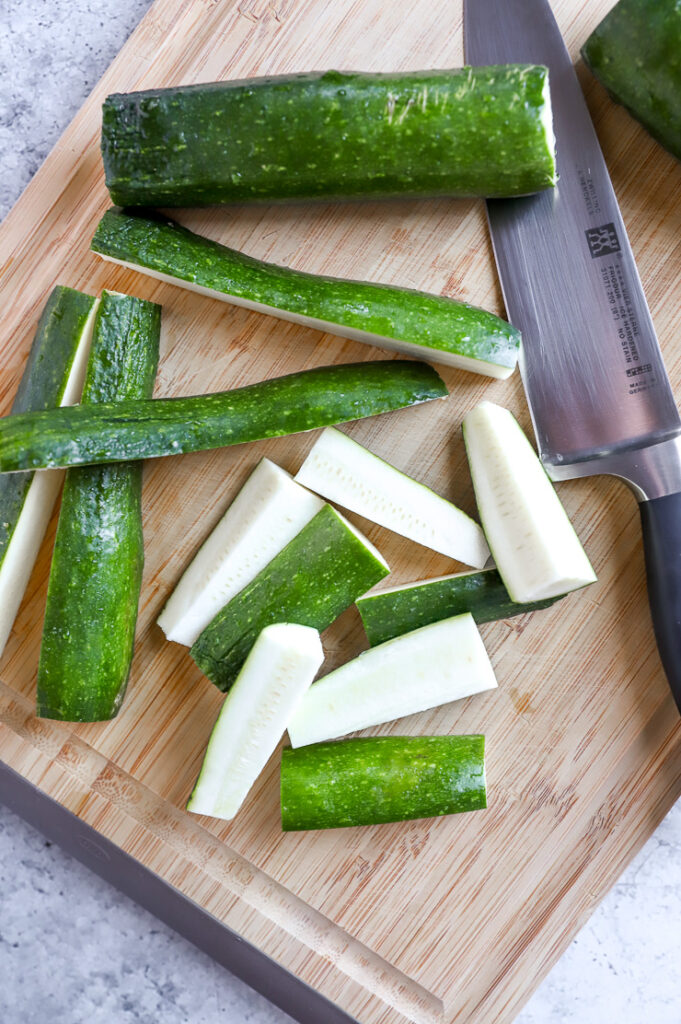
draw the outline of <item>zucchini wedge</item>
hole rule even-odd
[[[486,808],[485,741],[482,735],[459,736],[377,737],[352,739],[331,743],[319,743],[296,750],[287,747],[282,751],[281,774],[281,814],[283,831],[320,829],[377,824],[432,817]]]
[[[186,808],[192,812],[229,820],[235,816],[281,738],[291,715],[322,663],[324,656],[318,631],[306,626],[282,623],[269,625],[260,633],[223,705],[211,735],[201,771]]]
[[[325,505],[279,553],[218,614],[200,635],[190,652],[198,666],[218,688],[227,692],[233,684],[259,634],[268,624],[288,622],[310,626],[321,632],[362,594],[389,573],[389,567],[375,547],[353,526],[329,505]]]
[[[366,651],[316,682],[302,699],[287,728],[292,746],[297,747],[328,740],[454,701],[498,686],[493,669],[472,616],[467,613],[422,627]]]
[[[512,414],[507,410],[485,400],[464,417],[463,432],[479,513],[496,566],[511,599],[522,604],[540,601],[562,595],[596,581],[596,576],[555,490],[532,446]]]
[[[260,461],[219,522],[197,553],[175,588],[158,620],[168,639],[190,647],[218,612],[277,555],[325,504],[322,500],[295,482],[289,474],[265,457]]]
[[[489,550],[482,530],[478,524],[449,501],[386,462],[343,433],[333,428],[326,428],[318,439],[295,477],[296,481],[337,504],[416,542],[466,564],[482,568],[489,558]]]
[[[588,38],[581,51],[584,61],[617,103],[622,104],[665,149],[681,160],[681,63],[678,56],[681,51],[681,7],[676,0],[620,0]]]
[[[142,465],[138,463],[83,467],[67,471],[50,575],[38,673],[37,706],[39,717],[78,722],[94,722],[113,718],[120,708],[130,672],[144,557],[141,507]],[[104,291],[97,311],[92,348],[82,399],[85,408],[118,398],[150,398],[153,389],[159,352],[161,307],[148,301]]]
[[[372,647],[425,625],[469,611],[477,624],[503,619],[548,607],[564,596],[559,595],[536,602],[520,604],[512,601],[498,571],[492,568],[477,572],[460,573],[406,584],[378,591],[359,598],[356,603],[369,642]]]
[[[107,186],[114,202],[123,206],[193,206],[256,200],[382,196],[513,196],[533,193],[556,183],[547,68],[520,63],[511,65],[380,74],[326,71],[159,89],[108,96],[103,106],[102,151]]]
[[[90,247],[106,260],[211,297],[371,345],[498,378],[508,378],[516,366],[520,341],[518,330],[492,313],[450,298],[393,286],[315,275],[260,261],[196,234],[167,219],[111,209],[102,216]]]
[[[375,415],[435,399],[446,398],[449,393],[439,375],[428,364],[396,360],[331,366],[308,370],[229,391],[192,397],[108,402],[0,417],[0,473],[46,468],[109,463],[192,452],[311,430],[316,428]]]
[[[25,369],[12,408],[12,415],[76,403],[80,399],[98,300],[71,288],[56,286],[51,293],[41,315]],[[45,534],[65,474],[58,472],[37,472],[0,477],[0,655],[4,649]]]

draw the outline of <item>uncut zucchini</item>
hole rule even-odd
[[[292,713],[323,662],[324,657],[319,632],[303,625],[278,623],[267,626],[259,635],[223,705],[211,735],[200,773],[187,805],[189,811],[229,820],[234,817],[280,740]]]
[[[498,66],[381,74],[327,71],[160,89],[108,96],[103,107],[102,150],[107,186],[114,202],[124,206],[198,206],[234,201],[400,195],[513,196],[536,192],[556,183],[547,68],[542,66],[519,64]]]
[[[101,219],[90,247],[105,259],[205,295],[354,340],[498,378],[507,378],[516,366],[520,341],[520,331],[491,313],[451,298],[387,285],[315,275],[260,261],[196,234],[167,219],[128,211],[108,210]]]
[[[13,414],[72,404],[80,399],[90,345],[97,299],[68,287],[56,286],[51,293],[41,315],[25,369],[12,406]],[[0,476],[0,655],[3,650],[15,619],[50,519],[63,478],[63,472],[38,472]]]
[[[493,568],[478,572],[460,573],[398,586],[363,596],[356,602],[370,645],[374,646],[423,626],[467,612],[471,613],[476,623],[484,623],[546,608],[564,596],[558,595],[537,602],[518,604],[511,599],[498,571]]]
[[[620,0],[588,38],[581,51],[584,60],[615,101],[625,106],[656,140],[677,158],[681,159],[681,9],[677,0]]]
[[[466,564],[483,567],[491,554],[480,526],[451,502],[394,467],[345,434],[333,428],[326,428],[316,442],[295,477],[296,481],[337,504],[405,537]]]
[[[144,557],[141,510],[142,465],[138,463],[82,467],[67,471],[50,575],[38,673],[37,704],[39,717],[81,722],[103,721],[115,716],[123,699],[131,664]],[[159,351],[161,307],[148,301],[104,291],[97,314],[92,347],[82,398],[84,407],[125,398],[150,398],[153,389]]]
[[[297,747],[331,739],[423,711],[497,687],[494,672],[476,625],[470,614],[466,613],[419,628],[370,649],[318,680],[303,697],[288,725],[288,731],[292,746]]]
[[[424,363],[397,360],[328,366],[300,372],[229,391],[190,397],[147,400],[127,400],[0,417],[0,473],[64,466],[87,465],[165,456],[221,447],[311,430],[316,428],[384,413],[449,395],[436,370]]]
[[[217,525],[205,541],[184,573],[167,602],[158,620],[168,640],[191,646],[203,630],[226,603],[248,584],[324,505],[323,500],[295,482],[289,474],[267,458],[262,458]]]
[[[198,666],[220,690],[229,691],[260,631],[271,623],[286,622],[310,626],[321,632],[361,595],[390,572],[386,562],[370,542],[329,505],[325,505],[277,555],[219,612],[194,643],[190,652]]]
[[[281,774],[281,802],[282,830],[287,831],[369,825],[444,815],[486,808],[485,744],[483,735],[462,736],[374,737],[311,745],[297,750],[286,748],[282,751]]]

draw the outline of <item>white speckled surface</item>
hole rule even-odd
[[[16,816],[0,807],[0,1024],[159,1024],[283,1024],[291,1019],[39,835]],[[677,954],[681,935],[681,805],[677,806],[642,850],[517,1019],[516,1024],[681,1024],[681,962]],[[150,4],[143,0],[0,0],[0,219],[7,212],[92,87]]]

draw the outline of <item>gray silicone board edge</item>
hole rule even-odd
[[[24,778],[0,761],[0,801],[91,870],[143,907],[302,1024],[359,1024],[356,1020],[223,924],[216,918],[124,851]]]

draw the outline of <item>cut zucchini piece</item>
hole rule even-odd
[[[561,599],[562,595],[531,603],[519,604],[512,601],[497,570],[492,568],[480,572],[462,573],[401,585],[363,596],[356,602],[370,645],[375,646],[420,627],[469,611],[478,624],[514,616],[546,608]]]
[[[677,0],[621,0],[609,12],[586,41],[581,51],[584,60],[615,101],[625,106],[659,143],[677,158],[681,159],[681,37],[681,6]]]
[[[127,461],[211,449],[300,432],[337,423],[375,415],[435,399],[446,398],[449,393],[435,369],[424,363],[397,360],[329,366],[308,370],[229,391],[192,397],[145,400],[128,400],[25,413],[0,418],[0,472]]]
[[[227,691],[232,685],[261,630],[270,623],[289,622],[310,626],[321,632],[364,592],[389,573],[389,567],[375,547],[353,526],[329,505],[325,505],[299,533],[222,609],[201,634],[191,649],[191,654],[199,667],[220,689]]]
[[[494,377],[508,378],[516,366],[520,341],[519,330],[491,313],[451,298],[393,286],[314,275],[263,262],[195,234],[169,220],[125,211],[110,210],[102,217],[90,247],[107,260],[201,294],[364,343]]]
[[[271,561],[324,505],[322,500],[294,482],[290,475],[265,457],[260,462],[184,573],[158,620],[168,639],[190,647],[218,612]]]
[[[315,629],[297,624],[272,624],[260,633],[223,705],[210,739],[200,774],[187,806],[190,811],[228,820],[234,817],[277,745],[295,708],[321,666],[324,657],[319,634]]]
[[[316,442],[296,476],[296,481],[336,503],[403,536],[466,564],[481,568],[489,558],[489,550],[481,527],[454,505],[427,487],[401,472],[338,430],[327,428]]]
[[[130,673],[144,558],[141,509],[142,465],[138,463],[83,467],[67,471],[50,575],[38,671],[37,703],[39,717],[78,722],[94,722],[113,718],[121,706]],[[144,300],[104,291],[96,318],[92,348],[82,398],[84,407],[119,398],[150,398],[153,388],[159,352],[161,306]]]
[[[325,71],[186,86],[110,95],[103,107],[102,148],[107,186],[114,201],[123,206],[192,206],[253,200],[407,195],[507,196],[533,193],[556,183],[547,70],[544,66],[517,64],[487,67],[383,73]]]
[[[282,751],[281,776],[281,798],[282,830],[287,831],[369,825],[438,816],[486,808],[485,743],[483,735],[462,736],[398,737],[372,737],[317,744],[296,750],[287,748]]]
[[[335,738],[497,687],[493,669],[472,616],[466,613],[415,630],[368,650],[315,683],[303,698],[288,726],[292,746],[297,747]]]
[[[467,414],[463,422],[463,432],[478,508],[488,542],[498,570],[512,600],[519,603],[536,602],[560,595],[594,582],[596,577],[582,546],[545,471],[532,446],[511,413],[495,404],[484,401]]]
[[[48,409],[77,402],[81,394],[98,300],[93,297],[63,286],[56,286],[50,294],[39,321],[28,359],[12,408],[12,414]],[[64,473],[52,471],[0,477],[0,655],[4,648],[16,616],[41,545],[64,477]]]

